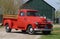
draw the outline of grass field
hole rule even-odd
[[[60,39],[60,28],[58,26],[56,29],[55,27],[51,35],[44,35],[39,39]]]

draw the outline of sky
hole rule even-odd
[[[60,0],[45,0],[46,2],[52,6],[57,10],[59,10],[60,8]]]

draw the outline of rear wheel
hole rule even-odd
[[[6,32],[11,32],[11,29],[9,28],[9,24],[6,24],[5,27]]]
[[[27,32],[30,34],[34,34],[34,31],[31,25],[29,25],[27,29]]]

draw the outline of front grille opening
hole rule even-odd
[[[38,25],[38,28],[45,28],[47,26],[45,25]]]

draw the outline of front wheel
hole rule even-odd
[[[28,33],[32,35],[33,33],[34,35],[34,31],[31,25],[30,25],[27,30]]]
[[[6,24],[5,27],[6,32],[11,32],[11,29],[9,28],[9,24]]]

